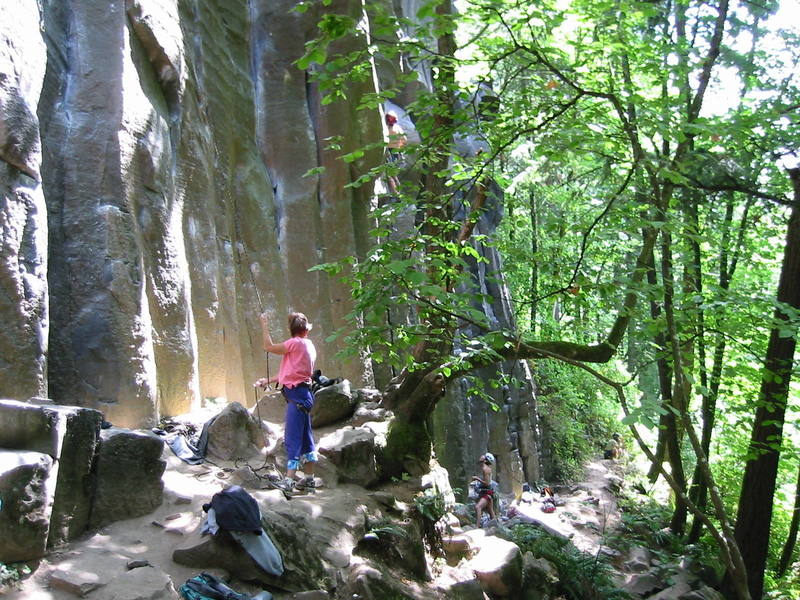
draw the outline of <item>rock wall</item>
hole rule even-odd
[[[50,397],[59,403],[95,408],[116,426],[139,427],[194,408],[207,396],[252,405],[251,382],[266,373],[257,317],[263,309],[271,313],[274,338],[283,336],[286,311],[303,310],[316,325],[311,335],[319,351],[318,364],[327,375],[346,377],[358,387],[373,381],[368,361],[342,362],[335,358],[340,342],[325,340],[352,307],[349,290],[337,280],[307,269],[318,263],[365,253],[372,189],[345,187],[382,158],[378,149],[349,164],[338,156],[381,139],[381,117],[355,113],[359,97],[373,85],[369,80],[348,89],[348,102],[325,104],[308,74],[294,65],[318,30],[318,4],[305,13],[295,12],[293,0],[130,0],[103,3],[74,0],[17,0],[0,4],[0,241],[0,316],[0,398]],[[500,412],[472,399],[469,389],[452,385],[436,419],[440,460],[461,479],[473,471],[475,458],[488,448],[500,456],[500,481],[505,488],[535,473],[535,404],[528,374],[522,364],[497,367],[522,376],[526,384],[497,398]],[[409,64],[421,77],[395,98],[399,112],[430,79],[426,63]],[[485,306],[504,327],[512,324],[506,291],[497,285],[495,305]],[[330,9],[361,19],[361,1],[334,0]],[[378,60],[379,80],[391,82],[400,65]],[[416,18],[419,0],[405,0],[393,6],[406,17]],[[338,50],[363,46],[362,33],[337,40]],[[481,227],[490,234],[499,216],[500,202]],[[483,247],[493,271],[500,272],[499,257]],[[329,150],[326,138],[341,138],[341,150]],[[325,174],[304,175],[321,166]]]
[[[294,2],[267,0],[130,0],[108,3],[50,0],[34,3],[20,0],[0,6],[0,174],[2,238],[0,313],[7,325],[0,334],[0,396],[21,399],[39,396],[100,409],[115,425],[138,426],[194,408],[206,396],[252,404],[251,382],[266,371],[257,316],[265,308],[272,316],[274,338],[286,336],[285,315],[289,310],[304,310],[317,326],[311,334],[319,350],[319,366],[331,376],[344,376],[359,384],[370,382],[367,364],[344,364],[333,358],[339,346],[324,341],[350,308],[349,295],[341,284],[306,270],[315,264],[357,254],[363,248],[369,190],[345,189],[365,165],[344,163],[325,148],[324,137],[343,135],[346,151],[380,135],[380,120],[361,124],[353,117],[354,105],[322,106],[316,89],[293,63],[304,51],[304,42],[314,34],[319,14],[291,12]],[[303,176],[310,168],[327,166],[325,178]]]

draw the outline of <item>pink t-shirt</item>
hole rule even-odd
[[[278,383],[285,386],[292,388],[301,383],[310,383],[316,357],[316,350],[310,339],[301,337],[293,337],[283,342],[288,352],[283,355],[278,374]]]

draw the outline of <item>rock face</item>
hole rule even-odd
[[[295,0],[128,0],[107,5],[69,0],[9,0],[0,7],[0,311],[0,391],[23,402],[34,395],[98,410],[114,425],[138,429],[197,407],[203,397],[219,397],[251,407],[251,382],[268,371],[260,347],[258,313],[270,313],[274,340],[287,336],[283,318],[289,310],[303,310],[316,325],[310,336],[319,350],[317,366],[330,375],[347,378],[357,387],[377,381],[366,358],[345,362],[335,357],[345,338],[327,339],[353,307],[350,291],[340,280],[308,268],[345,257],[364,257],[368,244],[371,186],[348,186],[382,160],[380,111],[371,117],[356,111],[361,95],[373,91],[371,77],[346,89],[347,102],[326,103],[308,73],[295,65],[318,30],[321,9],[361,19],[361,1],[333,0],[326,10],[317,2],[305,13],[294,11]],[[458,484],[472,474],[476,457],[488,449],[498,456],[497,477],[503,491],[516,490],[523,480],[538,480],[538,438],[533,389],[524,363],[509,363],[478,374],[481,378],[506,373],[526,382],[521,388],[492,391],[499,413],[473,397],[466,381],[451,385],[433,420],[437,456]],[[495,250],[476,247],[488,263],[472,264],[478,289],[496,299],[479,306],[497,326],[513,327],[506,289],[490,279],[502,269]],[[411,144],[421,141],[405,109],[420,85],[430,82],[429,64],[420,63],[420,79],[393,100]],[[498,189],[475,233],[491,234],[501,213]],[[364,48],[361,32],[336,40],[335,51]],[[471,156],[486,145],[482,139],[457,139],[458,151]],[[394,4],[413,20],[422,0]],[[392,81],[394,68],[384,60],[379,66],[379,81]],[[370,150],[352,163],[340,158],[371,143]],[[325,140],[339,139],[335,150]]]
[[[102,439],[98,453],[96,471],[96,487],[90,523],[93,527],[98,527],[114,521],[148,514],[162,503],[164,485],[161,477],[167,464],[160,458],[165,443],[156,436],[149,433],[118,429],[111,429],[102,431]]]
[[[273,317],[275,339],[286,337],[284,315],[291,309],[305,311],[316,325],[312,337],[319,350],[318,367],[359,384],[369,380],[369,369],[359,361],[344,363],[332,359],[341,342],[325,342],[326,336],[341,324],[352,303],[345,285],[307,269],[319,262],[360,255],[365,246],[370,189],[346,187],[380,157],[379,149],[359,163],[344,163],[339,156],[380,137],[380,117],[365,121],[355,117],[356,102],[323,105],[318,90],[293,63],[304,53],[304,43],[316,33],[319,14],[289,11],[295,2],[139,0],[93,6],[71,0],[34,3],[16,0],[0,7],[0,72],[7,74],[0,82],[0,176],[2,243],[0,311],[5,326],[0,334],[0,389],[14,399],[43,396],[100,409],[114,425],[134,427],[154,424],[160,416],[183,413],[208,396],[251,404],[248,384],[263,373],[257,315],[265,308]],[[339,0],[333,10],[360,14],[360,2]],[[343,136],[342,152],[328,150],[324,139]],[[303,176],[309,169],[326,166],[326,176]],[[364,44],[356,36],[340,44]]]
[[[25,399],[32,396],[45,396],[47,391],[48,283],[47,239],[48,233],[47,207],[41,184],[41,167],[42,157],[37,109],[46,65],[44,39],[37,32],[41,20],[36,3],[22,2],[4,2],[0,8],[0,142],[0,309],[3,325],[0,331],[0,389],[5,397]]]
[[[12,449],[40,452],[49,456],[53,464],[48,476],[50,480],[42,489],[51,496],[44,501],[52,506],[49,528],[46,532],[47,544],[51,547],[80,535],[87,528],[92,499],[93,481],[92,469],[97,448],[102,417],[100,413],[91,409],[0,400],[0,447]]]
[[[44,556],[47,543],[50,517],[52,510],[52,492],[47,489],[48,483],[53,484],[49,474],[53,464],[51,457],[46,454],[36,452],[0,450],[0,496],[4,502],[0,514],[0,562],[13,562],[36,559]]]

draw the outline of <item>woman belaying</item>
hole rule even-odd
[[[281,385],[281,390],[287,403],[285,421],[284,439],[287,455],[286,477],[283,484],[287,490],[302,489],[311,491],[315,490],[314,463],[318,461],[311,423],[311,411],[314,401],[311,389],[312,376],[316,354],[316,348],[307,336],[312,327],[303,313],[293,312],[288,315],[288,326],[292,337],[280,343],[274,343],[269,332],[268,317],[265,312],[260,315],[264,350],[269,353],[283,355],[277,377],[270,380],[261,378],[255,382],[256,386],[266,387],[275,380]],[[305,478],[299,481],[295,479],[297,470],[302,467]]]

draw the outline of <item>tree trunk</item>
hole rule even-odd
[[[529,292],[531,301],[530,312],[530,333],[535,336],[536,330],[537,313],[538,279],[538,268],[537,261],[538,243],[537,220],[537,212],[536,197],[532,189],[529,194],[529,204],[531,231],[531,264],[530,287]]]
[[[783,331],[781,325],[772,328],[768,345],[749,450],[749,455],[742,484],[735,533],[745,563],[750,593],[754,600],[762,598],[764,572],[766,566],[772,511],[784,421],[796,343],[794,336]],[[786,304],[795,309],[800,309],[800,246],[800,168],[794,168],[789,171],[793,186],[795,203],[789,221],[787,237],[777,296],[778,302]],[[789,316],[778,306],[773,317],[777,323],[786,323]]]
[[[661,258],[662,280],[664,291],[664,312],[666,320],[668,338],[672,361],[673,384],[672,405],[665,405],[667,427],[665,434],[666,456],[669,462],[673,478],[684,492],[686,488],[686,480],[682,460],[680,438],[677,416],[687,410],[685,377],[683,375],[681,349],[675,320],[674,301],[674,273],[672,263],[671,235],[666,229],[662,231],[662,254]],[[676,535],[683,535],[688,512],[685,502],[676,494],[674,510],[670,525],[671,531]]]
[[[730,239],[730,232],[734,209],[733,194],[727,196],[727,202],[720,245],[719,266],[719,286],[721,290],[728,290],[737,266],[743,243],[752,199],[747,200],[738,228],[734,249],[729,249]],[[726,338],[717,333],[711,372],[708,384],[703,384],[704,388],[701,411],[703,420],[701,444],[707,457],[709,456],[711,440],[715,421],[716,403],[719,393],[723,363],[726,347]],[[698,464],[693,475],[690,497],[701,509],[705,509],[707,498],[707,483]],[[702,529],[702,521],[695,517],[687,541],[691,545],[699,540]]]
[[[660,394],[662,405],[667,406],[672,404],[672,393],[671,384],[672,374],[666,358],[667,353],[665,335],[659,330],[654,337],[654,344],[657,355],[656,362]],[[666,437],[668,429],[667,411],[659,417],[658,438],[655,453],[655,459],[652,463],[648,475],[651,482],[655,482],[658,477],[660,466],[664,461],[666,453]],[[648,284],[654,288],[659,284],[655,267],[655,260],[652,250],[648,259],[647,272]],[[656,323],[661,315],[661,307],[653,298],[650,302],[650,317]]]
[[[800,461],[798,461],[798,472],[793,513],[789,531],[782,553],[777,571],[777,577],[782,578],[786,573],[791,564],[798,532],[800,528]]]

